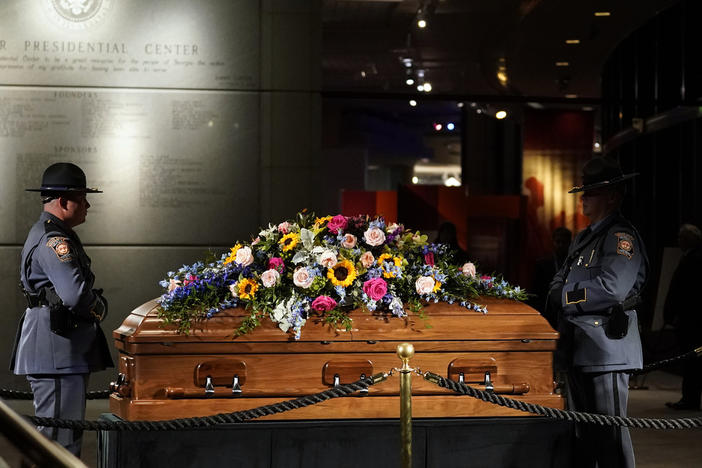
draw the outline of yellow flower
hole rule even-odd
[[[352,262],[343,258],[331,268],[327,269],[327,276],[334,286],[338,286],[347,287],[353,283],[357,276],[356,270]]]
[[[300,239],[299,234],[295,233],[289,233],[284,236],[280,239],[279,243],[282,247],[282,251],[286,252],[294,248],[298,243]]]
[[[315,218],[314,223],[315,224],[319,224],[320,226],[329,222],[333,218],[330,216],[326,216],[323,218]]]
[[[230,249],[230,253],[228,257],[224,260],[223,264],[225,265],[230,263],[234,261],[236,258],[237,251],[242,247],[242,245],[237,243],[235,246]]]
[[[244,279],[238,283],[239,298],[244,299],[253,299],[258,288],[258,284],[255,280],[251,279]]]
[[[435,284],[432,292],[435,293],[441,289],[442,283],[435,279]]]
[[[392,271],[386,271],[384,265],[385,261],[391,261],[397,268],[401,267],[402,263],[402,259],[399,257],[393,257],[391,254],[385,253],[379,256],[377,262],[380,266],[383,272],[383,276],[386,278],[391,278],[396,277],[396,273]]]

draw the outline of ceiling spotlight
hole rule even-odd
[[[555,66],[560,67],[567,67],[569,66],[569,62],[565,61],[557,61],[556,63],[555,61]]]
[[[482,114],[482,109],[478,108],[476,111],[477,114]]]
[[[431,83],[427,82],[425,82],[423,86],[423,91],[425,92],[429,92],[432,90],[432,86]]]
[[[414,84],[414,79],[412,78],[407,78],[406,80],[406,84],[410,86]]]
[[[500,120],[506,118],[507,116],[507,112],[504,110],[500,110],[496,112],[495,117]]]
[[[610,12],[608,11],[596,11],[595,13],[594,11],[594,16],[599,17],[608,17],[610,16]]]
[[[578,39],[568,39],[564,42],[567,44],[580,44],[580,40]]]
[[[457,105],[457,107],[461,108],[464,107],[464,103],[462,102],[458,102]]]
[[[362,70],[361,73],[361,77],[364,78],[366,77],[366,72]]]
[[[416,17],[416,23],[418,28],[422,29],[426,28],[427,24],[427,17],[426,12],[424,8],[420,6],[421,7],[417,10]]]
[[[441,131],[443,127],[442,124],[438,123],[434,123],[433,128],[434,126],[435,131]]]
[[[416,88],[418,92],[419,91],[424,91],[424,84],[418,84]]]
[[[599,149],[601,146],[599,142],[595,142],[594,144],[594,148],[597,149]]]
[[[413,99],[409,101],[409,105],[412,107],[416,107],[417,105],[417,101]]]
[[[417,184],[419,182],[419,178],[417,176],[413,176],[412,178],[412,182],[413,184]]]
[[[401,60],[403,64],[406,68],[411,68],[413,63],[412,58],[406,57],[408,58],[401,58]]]
[[[455,129],[455,124],[451,122],[449,122],[448,124],[447,122],[446,128],[447,130],[452,131]]]

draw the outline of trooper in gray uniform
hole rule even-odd
[[[95,279],[91,269],[91,262],[73,228],[84,222],[90,205],[86,199],[86,193],[102,193],[98,190],[87,188],[85,175],[79,167],[70,163],[55,163],[44,171],[41,188],[26,190],[41,192],[44,210],[28,234],[21,256],[20,282],[28,304],[20,323],[10,368],[18,375],[26,375],[34,394],[34,407],[36,416],[69,419],[84,419],[86,391],[89,373],[113,366],[106,340],[99,323],[107,315],[107,302],[102,296],[102,291],[93,288]],[[81,448],[82,431],[39,426],[40,431],[79,457]]]
[[[635,306],[646,280],[648,261],[642,240],[633,225],[619,214],[619,210],[626,191],[624,181],[638,174],[623,174],[617,162],[606,158],[596,157],[587,162],[583,168],[583,185],[572,189],[569,193],[582,192],[583,212],[592,223],[577,236],[571,245],[567,259],[551,284],[548,303],[558,314],[558,327],[561,334],[558,357],[568,371],[568,406],[573,410],[626,417],[628,394],[629,371],[642,368],[642,351]],[[577,466],[598,467],[635,467],[634,454],[628,429],[584,424],[576,428]]]

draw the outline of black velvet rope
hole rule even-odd
[[[607,426],[615,426],[635,428],[660,429],[688,429],[702,427],[702,418],[657,419],[649,418],[634,418],[587,413],[556,409],[505,397],[444,378],[436,374],[428,372],[423,374],[425,379],[443,388],[449,389],[462,395],[466,395],[486,402],[501,406],[555,419]]]
[[[147,431],[179,430],[214,426],[220,424],[228,424],[245,422],[259,417],[271,415],[324,402],[336,398],[348,396],[356,392],[366,389],[370,386],[385,379],[374,378],[364,378],[350,384],[337,386],[319,393],[248,410],[229,413],[221,413],[213,416],[185,418],[161,421],[86,421],[26,416],[29,421],[38,426],[88,430]]]

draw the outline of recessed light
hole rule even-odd
[[[407,78],[406,80],[406,84],[410,86],[414,84],[414,79],[411,78]]]
[[[596,11],[598,12],[594,12],[594,16],[599,17],[606,17],[610,16],[610,12],[608,11]]]
[[[569,62],[565,61],[557,61],[556,63],[555,61],[555,66],[560,67],[567,67],[570,65]]]
[[[409,101],[409,105],[412,107],[418,106],[417,105],[417,101],[413,99]]]
[[[423,87],[423,91],[426,92],[430,92],[432,90],[432,86],[431,83],[427,82],[425,82]]]
[[[566,44],[580,44],[580,40],[578,39],[568,39],[564,42],[566,42]]]
[[[505,110],[501,110],[497,112],[496,111],[495,117],[500,120],[505,118],[507,117],[507,113]]]

